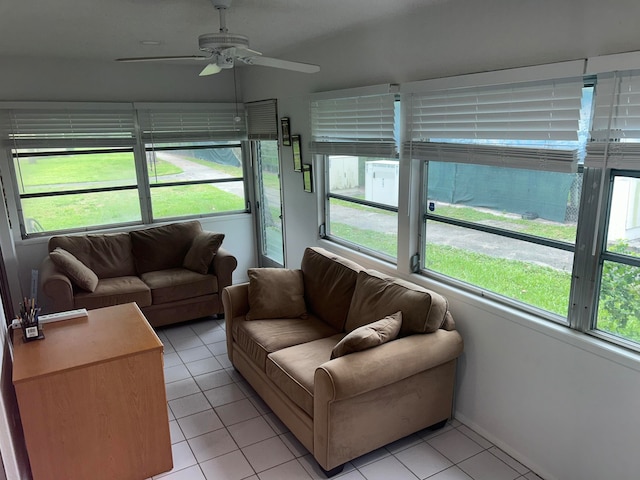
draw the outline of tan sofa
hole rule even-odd
[[[463,348],[463,342],[455,327],[445,297],[419,286],[369,270],[320,248],[307,248],[304,254],[300,270],[270,269],[249,269],[249,282],[224,288],[222,296],[225,311],[228,352],[231,362],[281,420],[313,455],[321,467],[330,475],[337,473],[346,462],[417,431],[432,426],[443,426],[452,413],[456,360]],[[399,332],[384,330],[392,323]],[[395,322],[401,316],[401,326]]]
[[[211,315],[223,313],[220,291],[232,283],[232,274],[238,264],[236,258],[220,247],[225,235],[203,231],[199,221],[190,221],[120,233],[54,236],[48,242],[49,255],[43,261],[40,272],[41,291],[52,301],[48,311],[57,312],[81,308],[92,309],[132,302],[136,302],[151,324],[156,327]]]

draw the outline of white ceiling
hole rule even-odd
[[[218,12],[214,8],[211,0],[1,0],[0,5],[0,56],[38,57],[107,60],[131,56],[182,55],[198,54],[197,36],[204,33],[217,32],[219,28]],[[249,36],[252,48],[270,56],[285,52],[302,42],[320,38],[372,21],[377,21],[431,3],[440,3],[446,0],[234,0],[227,12],[227,26],[230,32]],[[142,45],[140,41],[161,41],[160,45]]]

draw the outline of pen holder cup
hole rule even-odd
[[[21,325],[23,336],[24,342],[28,342],[44,338],[43,331],[38,319],[40,308],[35,308],[32,314],[25,314],[21,315]]]

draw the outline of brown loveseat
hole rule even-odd
[[[329,474],[334,474],[348,461],[424,428],[445,423],[452,413],[456,359],[462,351],[463,342],[455,327],[445,297],[419,286],[369,270],[320,248],[307,248],[304,254],[300,270],[272,269],[249,269],[249,282],[224,288],[223,295],[229,358],[235,367]]]
[[[221,290],[232,283],[232,273],[237,265],[236,258],[220,247],[225,235],[203,231],[198,220],[126,232],[109,234],[51,236],[48,245],[49,254],[42,263],[40,274],[42,290],[52,302],[49,311],[56,312],[81,308],[92,309],[132,302],[136,302],[152,326],[159,326],[222,313]]]

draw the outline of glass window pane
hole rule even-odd
[[[329,156],[329,192],[335,194],[387,205],[397,207],[398,203],[399,165],[398,160],[351,156]]]
[[[610,261],[604,261],[600,289],[597,316],[597,328],[610,333],[621,336],[636,342],[640,342],[640,267],[632,266]]]
[[[611,252],[637,256],[640,251],[640,178],[636,178],[624,176],[616,176],[614,180],[607,236],[607,250]]]
[[[328,172],[328,186],[330,195],[339,195],[345,199],[330,198],[328,205],[328,234],[393,258],[397,255],[397,212],[360,204],[355,201],[383,204],[396,209],[398,204],[399,168],[399,160],[342,155],[328,156],[329,167]]]
[[[240,145],[222,148],[179,148],[161,149],[157,147],[153,150],[148,149],[146,153],[150,184],[156,184],[227,178],[243,178],[242,161],[242,153]]]
[[[576,230],[581,188],[581,175],[510,168],[442,162],[428,162],[428,198],[427,205],[428,213],[481,225],[486,225],[524,234],[575,244]]]
[[[567,316],[573,257],[573,253],[528,242],[434,221],[427,221],[426,230],[426,252],[425,267],[431,270],[528,304],[563,316]]]
[[[337,199],[331,198],[329,202],[329,209],[330,221],[328,234],[395,258],[397,254],[397,213]]]
[[[137,184],[133,151],[125,151],[83,152],[79,150],[69,152],[65,154],[38,156],[32,155],[38,151],[25,152],[20,150],[14,158],[14,164],[20,194],[27,194],[85,189],[102,188],[121,186],[133,186]]]
[[[29,234],[45,231],[53,231],[104,225],[141,221],[141,216],[139,200],[137,189],[112,192],[100,192],[31,198],[21,200],[26,231]]]
[[[234,211],[244,211],[246,207],[244,197],[244,183],[239,181],[210,184],[200,184],[156,187],[151,189],[151,196],[154,219],[193,215],[203,215]]]
[[[629,265],[613,260],[605,260],[603,263],[597,311],[597,328],[636,342],[640,342],[640,267]],[[640,179],[628,176],[615,176],[614,178],[608,225],[606,251],[628,257],[640,257]]]
[[[261,207],[258,211],[260,216],[261,234],[261,244],[262,254],[280,265],[284,265],[284,244],[282,220],[281,189],[279,170],[278,141],[269,140],[257,141],[256,151],[259,157],[257,164],[259,169],[258,174],[258,193]]]

